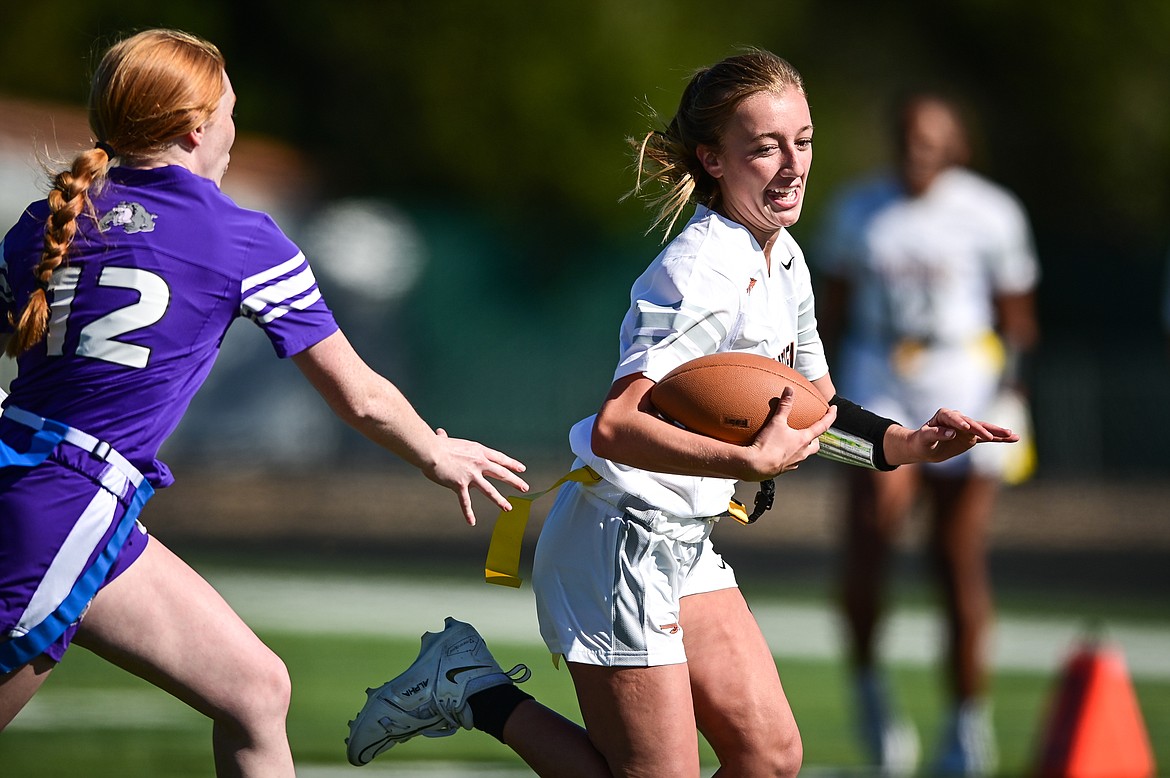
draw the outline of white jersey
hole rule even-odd
[[[923,195],[911,198],[892,175],[868,182],[848,193],[835,209],[820,261],[826,274],[846,279],[851,285],[851,307],[834,378],[838,392],[877,414],[914,425],[931,416],[938,407],[957,407],[980,418],[987,415],[997,394],[1004,365],[1002,349],[994,333],[996,295],[1029,292],[1040,275],[1026,216],[1016,199],[1004,189],[967,170],[955,167],[941,174]],[[939,472],[961,472],[973,464],[972,456],[962,456],[926,467]]]
[[[632,286],[630,307],[620,329],[620,360],[613,380],[639,373],[657,381],[673,368],[702,355],[731,351],[756,353],[785,362],[813,381],[829,372],[816,324],[810,273],[798,244],[782,229],[771,250],[771,273],[761,246],[746,228],[700,206],[683,231],[666,247]],[[570,446],[577,457],[605,479],[591,493],[612,504],[630,494],[667,515],[658,531],[675,536],[709,532],[710,522],[687,521],[725,513],[736,483],[730,479],[659,474],[621,465],[594,455],[590,443],[594,416],[575,424],[570,434]]]
[[[993,303],[996,294],[1025,293],[1034,287],[1040,274],[1026,215],[1015,197],[1005,189],[968,170],[954,167],[942,173],[921,197],[909,197],[895,177],[888,176],[867,183],[848,193],[834,210],[817,265],[827,274],[852,281],[849,338],[893,346],[904,340],[955,345],[977,339],[993,329],[995,313]]]

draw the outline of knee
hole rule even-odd
[[[233,699],[225,713],[225,723],[243,732],[254,732],[277,728],[283,730],[291,700],[291,680],[286,664],[274,653],[267,650],[250,662],[248,667],[242,669],[233,695]]]
[[[764,774],[780,778],[795,778],[800,771],[803,760],[803,744],[798,731],[794,731],[791,737],[782,742],[778,743],[771,756],[768,769]]]
[[[795,778],[801,769],[803,760],[803,745],[798,731],[794,727],[791,730],[766,739],[752,743],[745,743],[733,753],[721,758],[721,768],[730,775],[766,778]]]
[[[287,715],[291,700],[292,689],[291,678],[286,665],[281,658],[274,653],[269,652],[253,683],[257,694],[267,715],[279,719],[283,722]]]

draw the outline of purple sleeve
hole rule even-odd
[[[253,244],[259,249],[256,256],[250,257],[240,289],[241,298],[240,313],[260,326],[269,338],[278,356],[284,358],[294,355],[321,341],[338,330],[333,314],[324,301],[306,257],[279,229],[271,220],[265,219],[260,229],[262,233]]]

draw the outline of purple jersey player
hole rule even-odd
[[[467,522],[474,523],[469,490],[476,487],[503,509],[510,506],[487,477],[526,491],[520,463],[499,452],[429,427],[394,386],[369,368],[352,349],[322,298],[305,257],[266,215],[239,208],[218,189],[235,135],[232,113],[236,98],[216,47],[176,31],[148,30],[112,46],[95,73],[89,117],[99,143],[56,177],[47,200],[32,205],[4,238],[0,252],[0,340],[19,365],[0,423],[0,729],[27,703],[72,641],[151,681],[212,717],[217,771],[234,774],[293,775],[284,722],[290,693],[287,671],[206,582],[142,528],[138,513],[153,491],[174,481],[157,454],[211,368],[228,327],[238,316],[250,319],[268,335],[278,356],[291,358],[338,415],[370,438],[421,469],[427,477],[456,491]]]

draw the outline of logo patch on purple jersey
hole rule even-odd
[[[103,216],[99,222],[99,226],[103,231],[116,227],[122,227],[127,234],[142,232],[150,232],[154,230],[156,215],[149,213],[141,203],[121,201]]]

